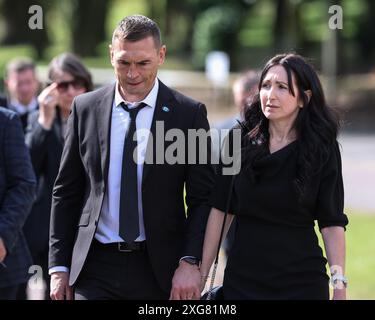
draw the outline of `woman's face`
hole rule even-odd
[[[260,98],[262,111],[266,118],[268,118],[270,122],[294,122],[298,114],[300,107],[303,107],[302,101],[299,97],[294,75],[292,73],[292,83],[295,96],[292,95],[289,89],[288,82],[287,73],[283,66],[277,65],[269,69],[262,82],[260,92]]]
[[[84,83],[81,79],[76,79],[69,73],[62,71],[55,76],[54,80],[57,84],[58,100],[58,104],[61,108],[66,110],[70,110],[73,99],[80,94],[86,92],[86,89]]]

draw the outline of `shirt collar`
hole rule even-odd
[[[152,108],[155,108],[159,86],[159,80],[156,78],[153,86],[151,90],[147,96],[142,100],[137,102],[132,103],[125,100],[124,100],[119,91],[119,84],[120,83],[116,82],[115,91],[115,98],[114,96],[115,107],[119,107],[122,102],[127,103],[125,104],[130,104],[131,107],[139,105],[142,101],[144,103],[148,106]]]
[[[29,104],[28,105],[24,105],[19,102],[18,100],[14,99],[14,100],[12,99],[10,103],[14,111],[15,110],[18,114],[22,115],[29,112],[33,111],[37,109],[38,103],[36,98],[33,98]]]

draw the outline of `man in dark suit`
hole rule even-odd
[[[29,114],[38,108],[37,95],[39,88],[39,82],[36,75],[35,65],[34,62],[29,59],[23,58],[15,58],[8,63],[6,67],[6,71],[4,83],[8,92],[8,96],[0,96],[0,106],[10,109],[18,114],[22,123],[22,126],[25,131],[28,121]]]
[[[211,165],[197,163],[200,154],[207,152],[209,164],[210,140],[206,142],[192,161],[171,164],[156,159],[172,145],[172,139],[160,141],[155,134],[161,125],[165,131],[178,128],[187,138],[189,130],[209,131],[205,106],[165,86],[157,77],[157,67],[164,62],[166,48],[161,42],[159,29],[155,22],[143,16],[136,15],[124,18],[115,30],[110,48],[111,60],[117,79],[116,83],[93,92],[78,96],[73,103],[59,173],[54,186],[51,216],[50,249],[51,297],[55,299],[73,299],[72,285],[75,299],[192,299],[200,297],[200,279],[199,268],[205,228],[209,211],[208,198],[213,182],[213,170]],[[187,213],[184,206],[184,187],[186,191]],[[186,150],[189,142],[185,141],[183,146]],[[187,161],[188,155],[184,154],[183,158]]]
[[[4,108],[0,108],[0,300],[9,299],[15,299],[19,284],[24,283],[28,278],[28,269],[31,264],[31,258],[22,230],[24,222],[30,210],[35,194],[36,181],[27,147],[25,146],[23,133],[20,121],[15,113]]]
[[[0,96],[0,106],[11,110],[17,113],[21,121],[23,130],[25,133],[30,114],[38,109],[37,95],[39,87],[39,82],[36,73],[36,67],[33,61],[27,58],[14,58],[7,63],[6,67],[4,83],[7,93],[7,95]],[[17,294],[17,300],[26,300],[27,281],[19,286],[19,291]],[[26,241],[30,250],[30,240],[24,230]]]

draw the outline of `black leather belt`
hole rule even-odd
[[[136,242],[129,243],[121,242],[110,243],[104,244],[95,239],[93,240],[93,244],[96,248],[103,249],[104,249],[117,252],[141,252],[146,250],[146,241]]]

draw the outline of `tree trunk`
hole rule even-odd
[[[106,37],[105,32],[105,25],[107,14],[111,0],[75,0],[73,8],[72,31],[72,43],[74,52],[81,56],[93,56],[97,55],[97,45],[104,41]]]
[[[280,53],[294,49],[298,49],[298,42],[299,38],[297,26],[298,22],[298,12],[297,8],[295,4],[291,4],[289,0],[276,0],[276,16],[273,29],[274,49],[275,53]]]
[[[373,64],[375,52],[375,44],[373,40],[373,32],[375,29],[375,21],[374,17],[375,7],[375,2],[372,0],[367,0],[366,3],[367,8],[365,16],[361,20],[359,25],[358,36],[358,44],[360,49],[360,53],[362,58],[358,60],[361,61],[361,66],[367,71],[372,64]]]

